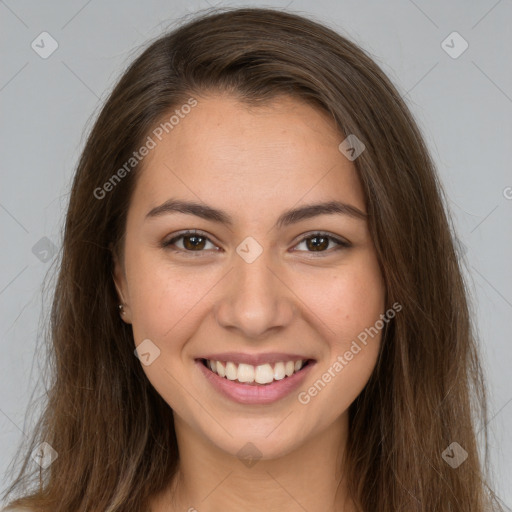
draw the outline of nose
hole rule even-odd
[[[272,263],[269,252],[264,250],[262,254],[254,261],[250,263],[237,255],[234,256],[234,267],[228,275],[215,309],[216,320],[223,328],[239,331],[240,336],[246,339],[260,340],[268,334],[284,328],[290,324],[296,311],[298,311],[294,304],[294,295],[285,282],[285,277]]]

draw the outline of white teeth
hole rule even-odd
[[[225,367],[222,362],[218,361],[216,361],[216,372],[219,376],[224,377],[225,377],[226,373],[225,371]]]
[[[241,383],[269,384],[274,380],[278,381],[290,376],[302,369],[305,361],[301,360],[295,361],[278,362],[273,365],[267,363],[256,366],[242,363],[238,365],[232,362],[228,362],[224,363],[220,361],[207,360],[206,364],[208,368],[222,377],[232,381],[236,380]]]
[[[246,364],[239,364],[238,367],[238,381],[244,383],[249,383],[254,381],[255,372],[253,366]]]
[[[294,362],[292,361],[287,361],[285,365],[285,373],[287,377],[291,376],[294,372]]]
[[[270,364],[263,364],[265,365],[260,365],[256,367],[255,377],[254,379],[256,383],[262,384],[266,384],[272,382],[274,376],[274,372]]]
[[[285,366],[283,362],[279,362],[275,364],[274,371],[274,379],[276,380],[280,380],[284,378],[285,376]]]
[[[226,376],[226,378],[230,380],[236,380],[238,371],[237,370],[237,366],[232,362],[228,362],[227,361],[225,370]]]

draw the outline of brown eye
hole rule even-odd
[[[350,247],[351,244],[343,240],[333,236],[326,233],[314,233],[306,236],[302,238],[298,245],[305,243],[307,251],[305,252],[333,252],[327,250],[331,242],[335,242],[336,246],[333,250],[335,250]]]
[[[328,248],[330,242],[329,237],[314,236],[309,238],[305,240],[306,242],[306,246],[310,249],[314,251],[320,251],[325,249]]]
[[[200,233],[194,231],[185,232],[178,235],[169,240],[162,243],[162,247],[167,248],[177,247],[175,252],[203,252],[207,243],[210,243],[214,247],[215,247],[208,237]],[[179,241],[181,241],[182,246],[179,245]]]
[[[206,242],[206,238],[199,235],[185,235],[187,236],[182,236],[184,242],[183,243],[184,247],[188,250],[203,249]]]
[[[188,231],[177,235],[169,240],[162,243],[162,248],[172,248],[174,252],[189,253],[200,253],[205,252],[207,243],[211,244],[213,249],[218,250],[207,236],[202,233],[194,231]],[[298,245],[305,244],[306,250],[301,252],[316,253],[330,253],[342,248],[346,248],[352,246],[349,242],[326,233],[315,233],[304,236]],[[332,242],[336,245],[331,250],[328,250]]]

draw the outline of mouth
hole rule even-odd
[[[237,363],[233,361],[201,358],[196,360],[212,373],[225,380],[231,381],[237,384],[243,384],[249,386],[269,386],[276,382],[286,380],[304,371],[316,361],[312,359],[291,359],[281,358],[284,360],[255,365],[244,363]]]

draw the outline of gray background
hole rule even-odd
[[[512,425],[511,345],[512,309],[512,247],[511,224],[512,202],[512,73],[510,63],[512,44],[512,0],[449,1],[393,0],[387,2],[369,1],[288,0],[274,3],[246,2],[221,2],[214,5],[284,7],[320,20],[361,45],[373,56],[402,93],[414,113],[437,164],[453,214],[473,296],[490,393],[491,460],[497,493],[508,505],[512,505],[512,441],[509,432]],[[120,73],[151,37],[157,36],[181,15],[211,6],[206,1],[52,1],[0,0],[0,101],[1,109],[0,138],[2,150],[0,202],[1,241],[0,266],[1,347],[0,370],[0,463],[1,491],[6,487],[6,471],[19,442],[25,440],[36,416],[25,417],[28,401],[43,372],[34,349],[41,334],[39,326],[41,315],[50,305],[49,297],[42,294],[42,280],[56,258],[71,177],[84,140],[84,134]],[[58,42],[58,49],[45,60],[30,47],[33,40],[43,47],[39,35],[45,30]],[[452,36],[443,42],[455,30],[470,46],[456,58],[464,41]],[[39,387],[34,397],[42,396],[45,388]],[[51,48],[49,39],[45,39],[45,51]]]

